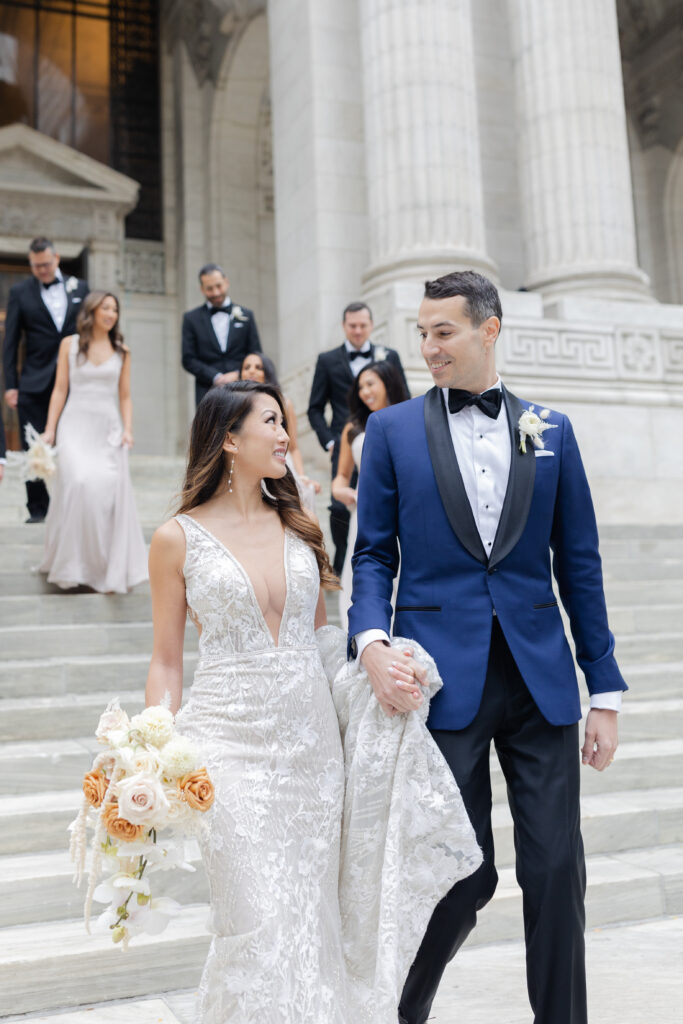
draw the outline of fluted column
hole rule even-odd
[[[363,62],[366,161],[370,234],[370,264],[365,278],[368,288],[400,278],[419,278],[459,267],[473,267],[495,275],[495,270],[486,253],[472,33],[469,0],[360,0],[360,34]]]
[[[648,278],[638,267],[625,110],[615,0],[574,0],[570,3],[541,0],[508,0],[515,58],[518,117],[518,146],[520,181],[527,264],[527,286],[553,296],[565,294],[591,294],[606,298],[645,298],[648,294]]]

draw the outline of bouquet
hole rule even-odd
[[[17,467],[24,481],[37,480],[49,481],[53,476],[56,470],[56,460],[57,448],[44,442],[40,435],[30,423],[25,425],[25,437],[28,447],[27,451],[18,452],[8,451],[7,456],[9,465]]]
[[[153,896],[150,875],[176,868],[195,871],[185,857],[185,840],[205,827],[201,816],[214,802],[214,788],[190,741],[176,732],[173,716],[167,706],[152,706],[130,719],[117,700],[110,703],[100,718],[95,735],[104,749],[96,757],[83,782],[84,801],[77,817],[69,827],[71,833],[70,854],[76,866],[75,881],[80,884],[85,872],[88,826],[93,827],[92,855],[84,915],[88,932],[93,902],[110,904],[98,918],[97,931],[110,931],[113,941],[126,949],[131,938],[140,933],[160,934],[181,906],[175,900]]]

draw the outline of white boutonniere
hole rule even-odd
[[[545,422],[550,414],[550,410],[542,409],[538,415],[534,411],[534,404],[523,412],[518,421],[518,426],[520,437],[520,450],[526,454],[526,440],[530,439],[534,447],[538,449],[544,449],[543,433],[548,429],[554,429],[559,425]]]
[[[388,356],[388,350],[386,347],[379,345],[374,348],[373,361],[377,362],[386,360]]]
[[[249,318],[245,315],[242,309],[239,305],[233,305],[232,312],[232,319],[242,322],[247,322]]]
[[[65,289],[68,295],[69,294],[78,288],[78,279],[74,276],[70,276],[65,283]]]

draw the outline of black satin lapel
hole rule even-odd
[[[503,397],[507,414],[511,445],[511,459],[509,479],[500,519],[489,562],[491,568],[509,554],[519,540],[525,527],[529,513],[533,493],[536,467],[535,458],[535,450],[532,444],[527,443],[527,453],[522,453],[519,444],[519,431],[517,425],[520,417],[524,411],[524,407],[516,396],[503,387]]]
[[[455,453],[448,423],[447,415],[441,391],[438,387],[434,387],[425,395],[424,410],[425,427],[432,465],[442,503],[452,529],[463,546],[475,559],[486,565],[487,559],[468,499]]]
[[[33,279],[35,302],[39,313],[44,316],[44,318],[49,325],[55,332],[59,333],[51,314],[42,297],[42,285],[35,276]]]
[[[221,355],[224,354],[222,350],[212,323],[210,312],[207,306],[202,306],[202,314],[204,318],[207,332],[209,337]],[[231,324],[230,323],[228,334],[228,342],[226,345],[226,353],[229,346]]]
[[[353,384],[355,380],[351,365],[345,345],[342,344],[339,350],[340,356],[340,367],[342,372],[348,379],[349,385]]]

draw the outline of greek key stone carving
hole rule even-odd
[[[671,335],[661,332],[661,342],[663,361],[663,367],[665,376],[683,376],[683,335]]]
[[[617,333],[617,347],[620,376],[628,378],[649,379],[659,379],[662,373],[661,356],[659,348],[657,331],[618,328]]]
[[[615,366],[613,339],[608,331],[602,332],[523,327],[503,328],[501,340],[506,371],[540,376],[558,372],[563,376],[588,375],[601,378],[615,376]]]

